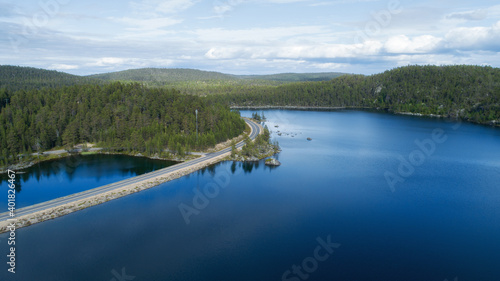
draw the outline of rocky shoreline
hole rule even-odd
[[[36,164],[37,162],[29,161],[31,162],[25,162],[12,165],[7,167],[0,170],[0,174],[3,174],[8,172],[8,170],[11,170],[16,171],[26,169]]]
[[[265,165],[272,166],[279,166],[281,165],[281,161],[280,163],[277,159],[273,158],[270,158],[265,161]]]
[[[250,156],[248,157],[240,155],[236,155],[235,157],[228,157],[224,160],[230,161],[245,162],[256,162],[268,157],[275,155],[275,154],[280,152],[282,150],[276,150],[272,149],[274,150],[269,150],[265,153],[261,154],[257,156]]]
[[[427,117],[444,118],[446,117],[442,115],[430,114],[423,114],[419,113],[405,112],[395,112],[395,114],[404,115],[412,116]]]

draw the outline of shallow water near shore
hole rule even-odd
[[[283,150],[277,157],[282,165],[275,168],[265,166],[263,161],[252,163],[223,162],[187,176],[132,195],[49,221],[18,230],[16,236],[17,272],[14,276],[7,272],[7,267],[0,271],[0,280],[117,280],[119,276],[135,280],[435,280],[497,280],[500,273],[497,263],[500,258],[500,150],[500,129],[436,119],[358,111],[305,111],[265,110],[266,123]],[[0,252],[6,253],[0,261],[6,262],[7,234],[1,234]],[[399,171],[402,161],[411,164],[413,172]],[[337,243],[331,252],[318,241]],[[433,150],[424,151],[416,143],[425,143]],[[392,174],[399,181],[388,182],[386,174]],[[252,111],[241,111],[243,116],[251,116]],[[437,139],[432,137],[436,132],[441,133]],[[30,188],[25,184],[21,193]],[[78,179],[74,178],[71,184],[77,184]]]

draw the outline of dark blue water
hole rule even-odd
[[[500,130],[471,124],[460,124],[441,120],[352,111],[327,112],[281,111],[265,111],[269,127],[284,150],[278,156],[283,165],[272,170],[261,162],[252,164],[226,162],[151,189],[50,221],[17,230],[17,279],[10,278],[5,263],[7,251],[6,234],[1,235],[0,247],[4,269],[0,273],[0,280],[311,280],[474,280],[499,280],[500,241]],[[385,175],[391,175],[398,181],[388,181]],[[416,143],[426,143],[423,151]]]
[[[150,159],[142,157],[131,157],[123,155],[105,155],[97,154],[95,155],[75,155],[56,160],[43,162],[37,164],[22,171],[17,171],[16,180],[16,203],[18,209],[27,206],[90,189],[139,175],[175,164],[177,162]],[[3,173],[0,177],[0,189],[3,193],[7,193],[8,187],[8,175]],[[7,200],[0,200],[0,213],[7,209]]]

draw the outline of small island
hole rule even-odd
[[[270,159],[266,159],[265,164],[269,166],[280,166],[281,164],[277,159],[273,158],[268,158]]]

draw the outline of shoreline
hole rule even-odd
[[[374,108],[364,107],[333,107],[311,106],[230,106],[231,109],[245,109],[249,110],[254,109],[276,109],[297,110],[332,110],[351,109],[372,109]]]
[[[500,120],[495,120],[481,123],[449,116],[433,114],[427,114],[408,112],[403,112],[389,111],[388,109],[364,107],[332,107],[310,106],[230,106],[231,109],[255,110],[262,109],[273,109],[296,110],[310,111],[319,110],[364,110],[380,112],[398,115],[435,118],[442,118],[452,120],[459,122],[466,122],[472,124],[488,126],[495,128],[500,128]],[[71,153],[67,151],[60,154],[52,154],[53,157],[50,157],[46,159],[33,159],[27,162],[19,163],[6,167],[0,167],[0,175],[7,173],[8,170],[23,170],[45,161],[55,160],[77,155],[80,156],[87,152],[80,148],[77,153]],[[136,157],[144,157],[149,159],[180,162],[183,162],[198,158],[199,152],[189,152],[194,154],[188,154],[189,158],[184,157],[184,158],[175,157],[169,158],[163,158],[156,155],[149,156],[143,155],[140,153],[132,153],[112,152],[106,151],[106,148],[97,148],[100,150],[92,151],[96,154],[121,155],[126,155]],[[209,153],[218,151],[225,148],[216,149],[221,144],[228,145],[231,140],[241,138],[241,135],[223,143],[218,144],[213,148],[206,150],[209,152],[200,152],[203,153]]]
[[[143,155],[139,152],[110,152],[108,148],[102,148],[92,147],[93,150],[87,151],[82,148],[75,148],[74,152],[69,152],[66,150],[60,153],[49,153],[52,151],[47,151],[43,152],[44,159],[32,159],[28,161],[11,165],[7,167],[0,167],[0,175],[7,173],[8,170],[22,171],[42,162],[61,159],[73,156],[85,156],[85,153],[109,155],[125,155],[133,157],[141,157],[154,160],[171,161],[180,163],[196,159],[205,154],[217,152],[231,146],[229,145],[234,139],[237,143],[244,139],[244,135],[247,134],[248,124],[246,130],[239,136],[218,144],[214,147],[210,148],[203,152],[190,152],[184,157],[177,157],[168,158],[160,157],[157,153],[151,156]],[[33,155],[31,156],[35,157],[38,155]]]
[[[351,107],[347,106],[341,107],[333,107],[311,106],[230,106],[231,109],[236,109],[249,110],[256,109],[254,110],[265,109],[273,109],[296,110],[310,111],[319,110],[363,110],[374,111],[392,114],[397,115],[401,115],[421,117],[439,118],[443,118],[452,120],[456,120],[458,122],[466,122],[472,124],[482,125],[489,126],[496,128],[500,127],[500,120],[496,120],[485,122],[477,122],[455,117],[435,114],[428,114],[408,112],[403,112],[393,111],[386,108],[359,107]]]
[[[50,220],[81,210],[91,207],[138,192],[154,187],[166,182],[174,180],[220,162],[226,161],[227,157],[231,155],[231,150],[218,156],[187,167],[182,168],[178,171],[174,171],[159,175],[153,178],[130,184],[123,187],[114,189],[104,192],[82,199],[52,207],[14,218],[15,222],[15,228],[17,229],[45,221]],[[8,220],[0,221],[0,234],[10,231],[8,227],[12,222]],[[34,207],[41,204],[46,204],[56,200],[62,200],[70,198],[76,194],[72,194],[67,196],[58,198],[45,202],[25,207],[24,208]],[[258,123],[254,122],[259,128],[259,134],[263,134],[263,127]],[[244,138],[246,132],[235,138]],[[250,126],[250,131],[249,136],[253,132]],[[207,157],[204,154],[201,158]],[[82,192],[88,192],[88,190]]]

